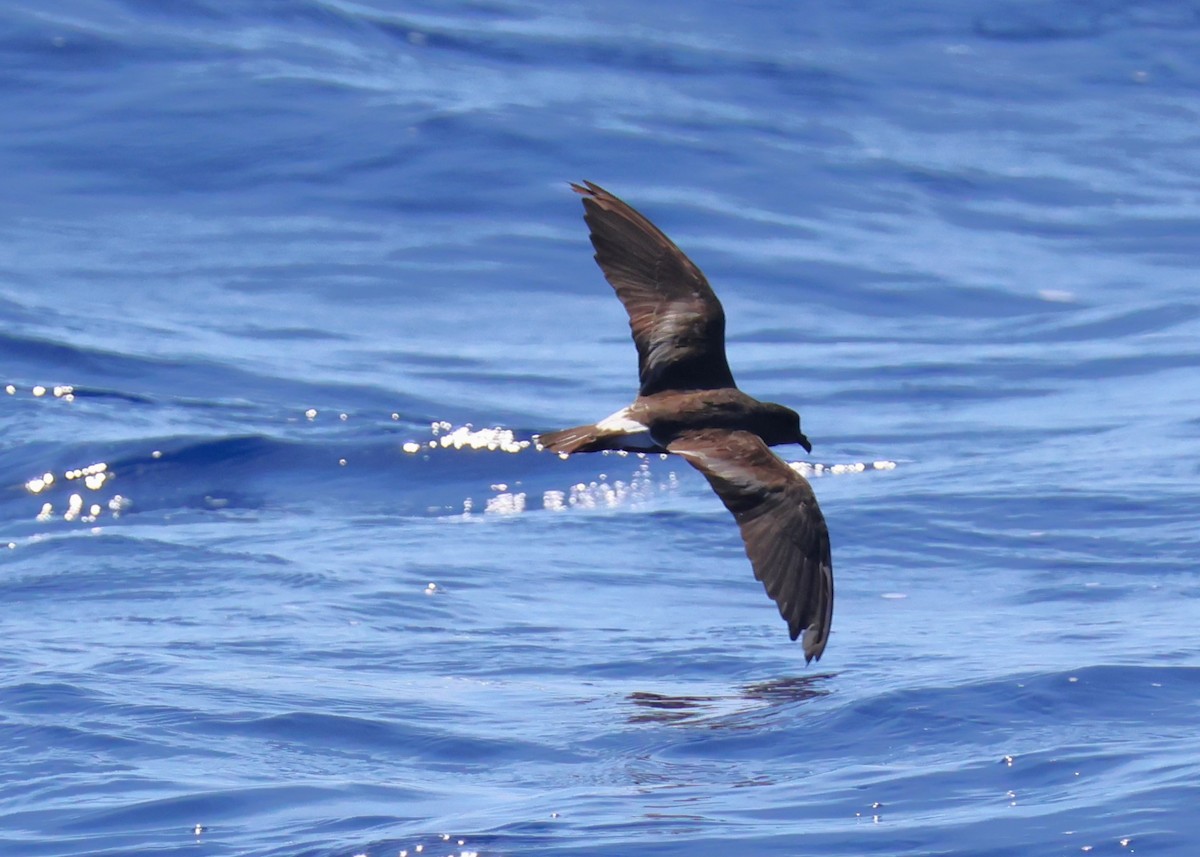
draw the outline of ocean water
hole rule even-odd
[[[1002,855],[1200,854],[1200,497],[1200,146],[1200,5],[1193,2],[979,0],[890,4],[313,0],[10,0],[1,8],[0,295],[0,855],[32,855]],[[838,597],[830,646],[810,667],[752,576],[733,523],[699,475],[677,459],[539,454],[532,434],[605,416],[631,399],[636,366],[623,312],[593,262],[572,179],[598,181],[648,214],[706,271],[728,311],[730,364],[744,390],[800,409],[815,449],[805,460],[832,531]]]

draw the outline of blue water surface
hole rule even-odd
[[[1178,0],[965,0],[961,2],[399,2],[395,0],[9,0],[0,11],[0,173],[0,636],[0,855],[48,855],[1001,855],[1200,854],[1200,498],[1200,101],[1200,4]],[[595,267],[571,179],[597,181],[645,211],[703,267],[727,308],[730,364],[749,393],[798,407],[815,448],[808,468],[832,531],[838,598],[830,647],[811,667],[753,578],[734,524],[698,474],[680,460],[596,455],[563,460],[527,445],[533,433],[601,418],[631,399],[637,367],[623,311]]]

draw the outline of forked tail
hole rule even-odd
[[[633,432],[610,429],[603,420],[599,425],[584,425],[536,436],[536,441],[542,449],[562,454],[583,453],[607,451],[622,451],[643,453],[654,452],[663,453],[667,451],[657,444],[645,430]]]
[[[553,432],[537,435],[536,442],[542,449],[562,454],[597,451],[608,447],[602,445],[594,446],[601,441],[595,425],[584,425]]]

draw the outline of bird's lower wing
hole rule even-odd
[[[738,523],[755,574],[778,607],[793,640],[802,635],[806,660],[819,659],[826,645],[830,629],[834,595],[829,532],[809,482],[776,456],[758,436],[744,431],[703,430],[683,434],[669,444],[667,450],[681,456],[702,473]]]

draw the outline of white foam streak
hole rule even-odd
[[[879,460],[870,463],[858,462],[829,465],[801,461],[793,462],[788,462],[789,467],[806,477],[817,477],[829,475],[840,475],[870,471],[882,471],[893,470],[897,467],[896,462],[887,460]]]

